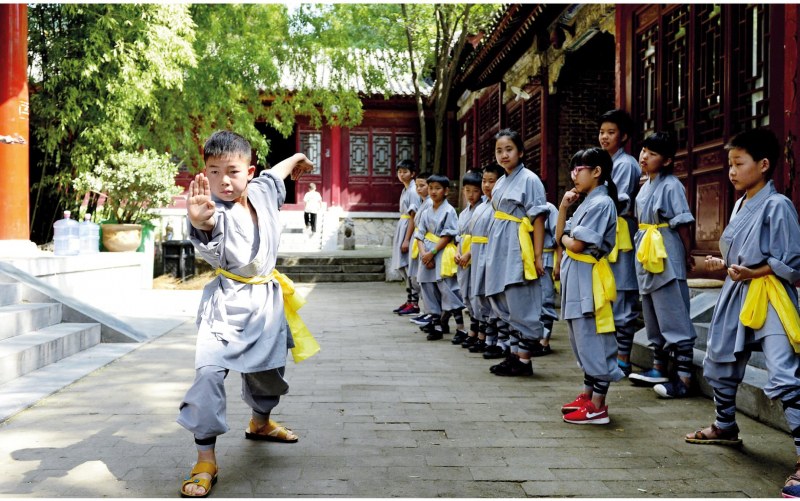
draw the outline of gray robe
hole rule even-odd
[[[431,251],[437,244],[425,239],[425,234],[429,232],[439,237],[447,236],[452,237],[452,242],[455,243],[455,238],[458,233],[458,217],[454,209],[445,198],[437,209],[431,204],[428,209],[421,214],[418,226],[415,230],[414,237],[420,240],[418,244],[420,251],[420,260],[423,253]],[[418,283],[430,283],[442,280],[441,273],[442,255],[441,251],[434,256],[436,267],[430,270],[420,262],[417,274]],[[454,281],[457,288],[456,277],[448,277]]]
[[[634,218],[634,201],[639,184],[639,180],[641,176],[641,169],[637,160],[620,148],[612,157],[613,164],[612,177],[618,191],[618,199],[623,205],[619,215],[627,221],[632,242],[637,228],[637,224]],[[635,251],[619,252],[616,263],[610,263],[616,282],[618,291],[638,291],[638,286],[635,269]],[[627,315],[626,321],[632,321],[631,316]]]
[[[408,275],[412,280],[412,286],[418,287],[417,276],[418,269],[420,265],[419,255],[416,259],[411,259],[411,245],[415,239],[416,231],[419,227],[420,220],[423,213],[430,208],[432,203],[429,197],[426,197],[421,203],[414,217],[415,226],[415,230],[412,234],[412,237],[408,255],[409,261]],[[420,252],[423,250],[419,247]]]
[[[259,285],[249,285],[219,275],[205,286],[197,316],[198,332],[195,367],[218,366],[244,373],[258,372],[285,366],[288,349],[294,346],[284,313],[283,297],[280,285],[274,281]],[[280,232],[278,213],[286,194],[284,181],[265,171],[249,183],[247,191],[248,201],[255,209],[258,219],[257,228],[253,223],[250,212],[240,204],[216,200],[216,224],[210,235],[191,227],[189,237],[200,256],[214,268],[220,267],[235,274],[248,277],[269,274],[275,268]]]
[[[469,300],[465,295],[464,299],[470,301],[474,312],[478,315],[480,320],[486,321],[490,318],[497,318],[492,315],[491,306],[485,295],[486,250],[488,244],[477,244],[473,243],[471,249],[471,258],[469,288]],[[488,200],[476,208],[469,232],[473,236],[487,237],[491,225],[494,219],[494,209]]]
[[[518,235],[518,223],[506,220],[494,219],[491,224],[486,260],[485,292],[487,296],[503,292],[509,285],[525,283],[529,285],[537,281],[525,281],[523,273],[523,267]],[[501,211],[518,218],[529,217],[532,222],[539,215],[547,212],[545,193],[543,184],[535,173],[525,168],[524,164],[519,164],[510,175],[501,176],[495,185],[492,194],[492,205],[495,211]]]
[[[592,264],[573,260],[565,253],[561,268],[561,310],[562,318],[568,321],[570,340],[576,359],[585,373],[604,381],[617,381],[625,377],[616,362],[617,345],[615,337],[610,334],[597,334],[595,323],[594,298],[592,288]],[[599,259],[607,255],[614,246],[616,236],[617,214],[615,206],[608,194],[606,186],[602,185],[592,190],[567,222],[564,231],[573,238],[587,243],[584,253]]]
[[[408,252],[402,252],[401,247],[409,225],[410,219],[406,218],[400,218],[397,224],[392,245],[392,252],[391,269],[400,269],[409,266],[409,257]],[[419,196],[416,192],[416,188],[412,181],[407,188],[406,186],[402,191],[399,203],[399,211],[401,215],[409,215],[413,212],[417,212],[422,202]]]
[[[470,234],[471,223],[478,208],[482,206],[485,202],[485,197],[482,196],[476,204],[472,207],[468,206],[462,210],[458,217],[458,235],[456,238],[459,253],[463,253],[462,244],[463,235]],[[468,300],[469,296],[471,263],[467,268],[458,265],[457,280],[462,297],[466,305],[471,317],[475,318],[475,312]]]
[[[797,306],[798,296],[793,284],[800,280],[800,228],[797,211],[790,200],[776,191],[772,180],[743,206],[743,198],[736,201],[731,219],[720,238],[720,250],[727,266],[735,264],[751,268],[767,263],[783,284],[793,303]],[[745,351],[746,345],[770,335],[785,335],[785,331],[774,308],[770,304],[765,325],[757,331],[745,327],[739,320],[739,315],[749,287],[749,281],[735,282],[726,277],[709,326],[706,357],[706,361],[721,363],[735,363],[737,353]],[[703,362],[707,377],[715,377],[712,366]]]

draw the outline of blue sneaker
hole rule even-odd
[[[654,390],[661,398],[683,398],[689,396],[690,389],[682,380],[678,379],[677,380],[661,384],[654,385]]]
[[[627,377],[635,384],[649,386],[662,383],[668,383],[669,379],[666,374],[659,370],[654,368],[644,372],[632,373]]]
[[[627,378],[632,372],[632,366],[630,362],[627,362],[622,360],[618,358],[617,361],[619,367],[622,371]]]

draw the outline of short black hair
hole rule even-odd
[[[462,186],[472,186],[476,187],[480,189],[482,181],[482,177],[480,172],[471,170],[466,173],[462,179]]]
[[[767,159],[769,163],[769,167],[765,175],[765,179],[770,180],[777,165],[780,152],[780,144],[778,138],[770,129],[764,128],[757,128],[742,132],[733,137],[725,146],[725,150],[740,149],[744,150],[757,162],[763,159]]]
[[[421,173],[417,176],[417,179],[421,179],[426,181],[427,184],[427,178],[434,174],[430,171],[426,171]]]
[[[504,169],[496,163],[491,163],[483,167],[483,173],[494,173],[498,179],[505,174]]]
[[[673,136],[667,132],[662,131],[658,131],[649,135],[642,143],[642,148],[646,148],[649,150],[662,156],[664,160],[673,160],[673,162],[661,166],[660,174],[665,175],[672,174],[674,168],[674,158],[677,148],[677,144]]]
[[[246,158],[248,163],[252,157],[252,148],[250,142],[240,135],[231,131],[221,130],[213,133],[206,141],[203,148],[204,161],[207,161],[210,157],[222,158],[234,156],[240,156]]]
[[[511,140],[518,150],[521,157],[524,153],[524,142],[520,134],[516,131],[509,128],[502,129],[494,135],[494,140],[497,141],[503,137],[507,137]]]
[[[409,159],[402,159],[397,165],[396,170],[405,169],[411,171],[412,173],[416,173],[417,169],[416,165],[413,160]]]
[[[597,124],[599,129],[605,122],[613,123],[618,127],[619,131],[627,136],[626,140],[621,142],[621,144],[625,144],[630,137],[634,127],[633,121],[630,115],[625,110],[619,109],[613,109],[602,114],[598,120]]]
[[[438,183],[444,188],[449,188],[450,182],[447,176],[440,174],[431,174],[427,179],[428,184],[434,183]]]

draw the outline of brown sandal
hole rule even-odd
[[[705,434],[702,429],[698,430],[691,434],[685,436],[685,441],[689,443],[698,444],[720,445],[733,446],[742,446],[742,441],[738,436],[739,431],[738,426],[734,426],[731,430],[722,430],[713,423],[710,427],[714,437]]]
[[[269,441],[287,443],[294,443],[300,439],[293,431],[278,423],[272,420],[268,420],[268,422],[260,427],[251,419],[248,429],[245,432],[246,439],[264,441]]]
[[[184,479],[180,491],[181,497],[198,497],[205,498],[211,493],[212,487],[217,483],[217,474],[218,470],[215,463],[201,461],[196,464],[191,471]],[[185,492],[184,489],[189,484],[197,485],[206,491],[202,494],[196,495]],[[212,477],[211,479],[201,478],[195,478],[202,473],[208,474]]]

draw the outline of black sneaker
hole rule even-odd
[[[487,346],[483,354],[484,359],[492,359],[503,358],[508,355],[507,350],[497,345],[493,345],[491,346]]]
[[[477,334],[476,336],[468,337],[461,344],[462,348],[469,348],[475,344],[479,341]]]
[[[496,376],[516,377],[521,376],[533,376],[532,363],[522,363],[517,357],[513,357],[506,366],[498,366],[494,373]]]
[[[530,351],[530,357],[539,357],[548,355],[552,353],[552,349],[549,345],[543,346],[537,342],[533,344],[533,345]]]
[[[436,322],[437,323],[433,323],[426,328],[427,335],[426,338],[428,341],[441,340],[443,337],[444,331],[443,327],[440,323]]]
[[[468,335],[465,331],[461,330],[456,330],[456,332],[451,341],[452,344],[457,345],[462,343],[463,342],[467,339]]]
[[[479,340],[479,341],[468,348],[469,352],[472,353],[482,353],[486,350],[487,346],[485,340]]]
[[[495,373],[498,368],[504,368],[508,366],[513,360],[517,360],[517,356],[506,353],[504,360],[498,364],[492,366],[488,369],[491,373]]]

